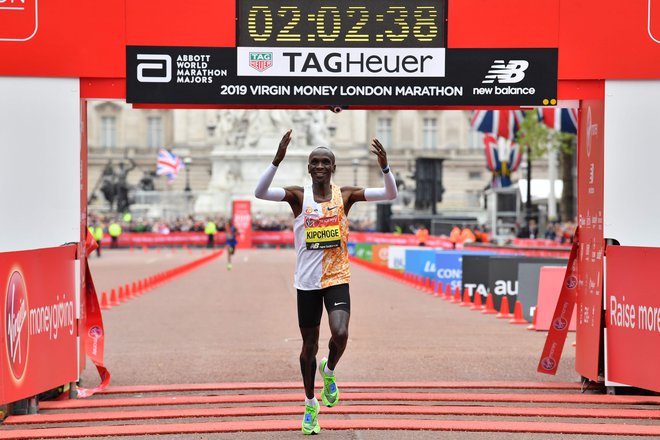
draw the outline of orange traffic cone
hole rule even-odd
[[[537,315],[535,310],[533,315],[532,322],[527,328],[527,330],[536,330]]]
[[[454,294],[450,302],[453,303],[460,303],[461,299],[460,298],[460,287],[457,286],[455,289]]]
[[[482,310],[483,308],[481,296],[481,294],[475,291],[474,297],[474,301],[471,307],[470,306],[470,310]]]
[[[110,304],[111,306],[115,306],[120,304],[120,302],[117,296],[116,297],[116,292],[114,288],[112,288],[111,291],[110,300]]]
[[[463,298],[459,305],[463,307],[470,306],[472,302],[471,303],[471,298],[470,296],[467,288],[465,288],[463,294]]]
[[[107,295],[105,291],[103,291],[101,297],[101,309],[104,310],[110,309],[110,307],[108,303]]]
[[[440,296],[443,291],[443,287],[442,283],[435,280],[434,279],[432,284],[433,286],[433,295],[436,297]]]
[[[487,295],[485,307],[482,311],[482,313],[487,314],[496,314],[498,313],[496,309],[494,308],[494,304],[493,300],[492,293],[489,292]]]
[[[508,300],[508,296],[504,295],[502,299],[500,308],[500,312],[496,315],[496,318],[501,319],[508,319],[512,318],[512,313],[511,315]]]
[[[530,324],[524,319],[522,311],[522,306],[521,302],[517,300],[514,306],[514,314],[513,318],[508,322],[511,324]]]
[[[446,284],[444,293],[443,294],[442,298],[446,300],[450,300],[454,299],[452,297],[451,286],[448,282],[448,284]]]

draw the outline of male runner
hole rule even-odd
[[[237,232],[232,220],[231,219],[227,221],[225,229],[226,235],[227,259],[227,269],[230,270],[232,269],[232,256],[234,255],[237,244],[236,235]]]
[[[322,359],[318,369],[325,383],[321,393],[323,404],[331,408],[339,402],[339,393],[335,381],[334,370],[346,347],[350,314],[349,282],[350,278],[347,244],[348,238],[348,226],[347,215],[354,202],[366,201],[393,200],[397,194],[395,179],[390,171],[385,150],[377,139],[373,139],[371,151],[377,156],[378,163],[383,172],[384,188],[338,187],[330,182],[336,167],[334,154],[327,147],[318,147],[311,152],[308,159],[308,171],[312,179],[312,185],[280,188],[270,188],[278,166],[284,158],[291,139],[292,129],[283,136],[273,162],[262,175],[255,190],[255,197],[266,200],[288,202],[294,214],[294,239],[297,258],[294,282],[297,292],[298,321],[303,341],[300,357],[300,363],[306,397],[302,430],[303,434],[316,434],[320,432],[317,416],[320,406],[314,394],[314,388],[320,324],[324,303],[327,311],[331,334],[328,357]]]

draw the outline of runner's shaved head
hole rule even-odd
[[[326,154],[330,156],[333,166],[335,163],[335,156],[333,152],[327,147],[323,146],[319,146],[313,150],[312,151],[309,156],[311,158],[312,155],[316,153]]]

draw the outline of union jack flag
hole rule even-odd
[[[479,132],[488,133],[492,134],[495,138],[502,137],[508,139],[514,139],[516,133],[519,127],[520,122],[524,116],[523,111],[510,111],[488,110],[478,110],[474,112],[471,122],[471,128]]]
[[[169,182],[173,181],[177,176],[179,171],[184,168],[184,164],[182,160],[175,154],[165,149],[160,149],[158,154],[157,167],[156,171],[157,175],[167,175]]]
[[[506,187],[511,185],[511,173],[517,170],[521,164],[522,152],[519,144],[505,141],[503,138],[496,139],[493,135],[486,133],[483,139],[484,142],[487,167],[493,174],[493,178],[491,183],[492,187]],[[500,156],[503,156],[501,160]]]
[[[558,131],[577,134],[578,120],[576,109],[556,108],[543,108],[538,110],[539,114],[539,120],[549,127]]]

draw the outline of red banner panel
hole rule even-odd
[[[233,214],[232,218],[233,224],[237,231],[237,236],[236,238],[238,242],[237,247],[240,248],[248,248],[252,247],[252,226],[251,203],[249,200],[233,200]]]
[[[98,77],[125,78],[125,23],[126,17],[125,0],[108,0],[101,2],[92,2],[84,0],[59,0],[55,1],[16,0],[12,1],[0,1],[0,57],[0,74],[4,76]],[[14,37],[25,41],[12,41],[9,37]],[[37,22],[36,28],[32,29],[35,18]],[[27,39],[31,31],[33,36]],[[15,8],[25,6],[22,10]],[[5,9],[10,6],[15,9]]]
[[[594,381],[598,379],[601,319],[603,278],[603,196],[604,174],[604,108],[602,99],[581,102],[578,149],[578,222],[580,229],[580,244],[578,262],[577,314],[577,332],[576,369],[578,373]]]
[[[0,320],[0,385],[0,405],[36,395],[52,388],[77,380],[77,350],[76,345],[78,333],[76,315],[75,280],[75,246],[61,247],[18,252],[0,253],[0,286],[2,290]]]
[[[606,318],[607,340],[607,379],[612,381],[645,389],[660,392],[660,376],[657,369],[660,364],[660,297],[657,293],[657,283],[653,275],[660,266],[660,248],[651,248],[616,246],[610,246],[607,250]]]

